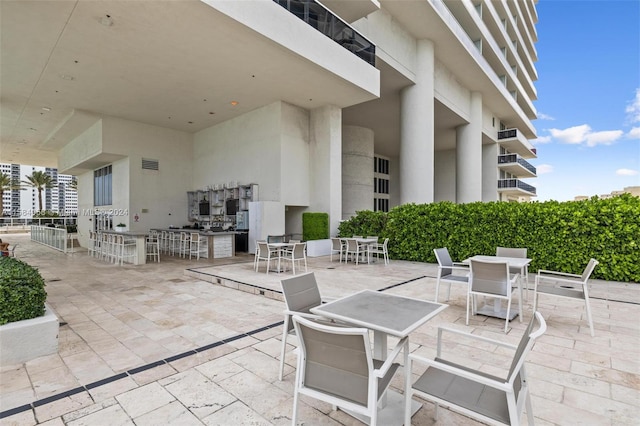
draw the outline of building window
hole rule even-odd
[[[374,190],[373,211],[380,211],[389,212],[389,203],[390,181],[389,170],[390,160],[385,158],[375,156],[374,159]]]
[[[94,206],[112,205],[112,166],[110,165],[94,171]]]

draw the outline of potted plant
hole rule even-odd
[[[330,254],[331,246],[331,241],[329,238],[329,217],[328,213],[305,212],[302,216],[303,240],[307,242],[307,255],[310,257],[325,256]]]
[[[118,223],[116,226],[116,232],[125,232],[126,230],[126,226],[128,226],[124,223]]]

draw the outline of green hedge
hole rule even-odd
[[[321,213],[305,212],[302,217],[303,240],[306,241],[324,239],[329,239],[329,217],[328,213]]]
[[[476,254],[493,255],[497,246],[528,248],[528,256],[533,259],[530,270],[546,269],[580,274],[592,256],[599,261],[593,276],[600,279],[628,282],[640,282],[640,198],[624,194],[610,199],[593,198],[585,201],[558,202],[508,203],[501,202],[458,204],[446,202],[419,205],[407,204],[396,207],[386,214],[386,222],[370,212],[358,212],[357,216],[341,224],[339,230],[340,236],[364,235],[384,223],[383,230],[377,235],[390,238],[389,253],[391,258],[406,260],[435,263],[434,248],[447,247],[453,259],[457,261]]]
[[[17,259],[8,257],[0,257],[0,325],[12,322],[34,318],[44,315],[45,311],[45,302],[47,297],[44,280],[37,269]]]

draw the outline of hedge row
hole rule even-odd
[[[34,318],[44,315],[45,311],[45,303],[47,295],[44,289],[45,285],[44,280],[37,269],[17,259],[8,257],[0,257],[0,325],[12,322]]]
[[[340,236],[361,235],[377,235],[390,238],[389,247],[390,258],[435,263],[434,248],[447,247],[454,261],[478,254],[493,255],[497,246],[528,248],[528,257],[533,259],[530,270],[546,269],[580,274],[592,256],[600,262],[592,277],[608,280],[628,282],[640,282],[640,198],[624,194],[610,199],[593,198],[583,201],[559,202],[507,203],[501,202],[458,204],[447,202],[417,205],[407,204],[396,207],[387,214],[364,211],[339,226]]]

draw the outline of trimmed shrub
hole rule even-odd
[[[358,211],[356,216],[347,221],[341,222],[338,228],[338,237],[349,238],[354,235],[371,236],[380,236],[385,229],[387,218],[387,214],[380,211]]]
[[[329,217],[328,213],[319,213],[305,212],[302,216],[303,240],[306,241],[324,239],[329,239]]]
[[[474,255],[494,255],[497,246],[510,247],[526,247],[532,260],[529,270],[533,272],[544,269],[581,274],[591,257],[601,262],[593,273],[594,278],[627,282],[640,282],[640,197],[624,194],[607,199],[593,198],[585,201],[516,203],[501,202],[458,204],[447,202],[427,204],[406,204],[393,208],[386,216],[386,222],[379,236],[389,238],[389,256],[396,259],[435,263],[434,248],[447,247],[454,260],[461,260]],[[358,212],[357,216],[340,224],[340,235],[366,235],[379,224],[380,220],[369,212]]]
[[[8,257],[0,257],[0,325],[12,322],[35,318],[44,315],[45,311],[45,302],[47,297],[44,280],[37,269],[17,259]]]

